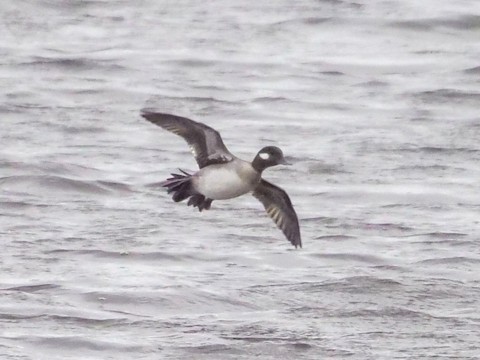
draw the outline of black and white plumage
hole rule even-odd
[[[210,209],[213,200],[231,199],[250,192],[263,204],[267,213],[295,247],[302,247],[301,237],[298,218],[289,197],[285,191],[261,178],[262,171],[269,167],[286,163],[281,150],[274,146],[268,146],[261,149],[252,162],[242,160],[231,154],[224,144],[220,135],[217,131],[202,123],[183,117],[144,110],[141,115],[148,121],[184,138],[189,145],[200,169],[197,173],[190,174],[181,170],[182,174],[175,174],[160,184],[168,189],[168,193],[173,193],[172,199],[176,202],[182,201],[188,198],[188,204],[197,207],[200,211]]]

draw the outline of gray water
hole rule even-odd
[[[476,1],[401,0],[352,2],[348,0],[251,2],[237,1],[67,1],[2,1],[0,29],[0,359],[476,359],[480,357],[480,183],[480,3]],[[179,167],[194,170],[196,165],[183,140],[141,119],[138,112],[145,107],[190,117],[218,129],[232,153],[250,160],[263,145],[279,145],[294,166],[268,169],[263,176],[288,191],[300,218],[304,249],[293,249],[252,196],[214,202],[211,210],[199,213],[183,203],[175,204],[157,184]]]

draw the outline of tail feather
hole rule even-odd
[[[172,198],[176,202],[182,201],[187,198],[193,194],[191,188],[190,175],[170,174],[173,176],[166,180],[161,183],[161,186],[167,188],[167,193],[174,193]]]
[[[203,195],[198,193],[192,188],[191,183],[191,179],[192,175],[188,173],[181,169],[179,169],[184,175],[171,173],[171,177],[160,183],[161,186],[167,188],[167,193],[169,194],[173,193],[172,199],[176,202],[182,201],[188,198],[190,198],[187,204],[189,206],[198,207],[199,211],[206,210],[210,209],[211,204],[213,200],[207,198]]]

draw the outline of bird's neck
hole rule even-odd
[[[260,174],[268,167],[268,165],[261,157],[257,155],[253,161],[252,163],[252,167]]]

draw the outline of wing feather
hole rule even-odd
[[[262,179],[257,187],[253,192],[253,196],[257,198],[264,206],[267,213],[281,230],[290,242],[296,247],[302,247],[301,237],[298,218],[288,195],[284,190]]]
[[[141,115],[150,122],[185,139],[189,145],[192,152],[200,168],[213,164],[225,163],[233,160],[234,156],[229,151],[224,144],[220,134],[212,128],[202,123],[194,121],[190,119],[174,115],[154,112],[144,110]]]

